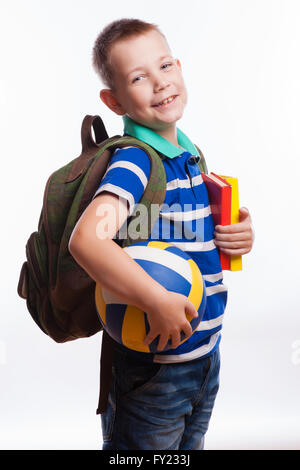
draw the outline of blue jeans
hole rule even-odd
[[[118,350],[114,351],[113,374],[107,411],[101,415],[103,442],[102,450],[202,450],[204,446],[204,436],[207,430],[219,384],[219,373],[220,363],[219,348],[209,356],[182,363],[166,364],[151,363],[147,364],[133,359],[125,352]]]

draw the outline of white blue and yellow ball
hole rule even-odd
[[[185,295],[193,304],[198,312],[198,317],[192,319],[188,314],[187,317],[191,324],[193,333],[199,324],[203,316],[206,304],[206,293],[201,273],[195,261],[185,252],[169,243],[157,241],[144,241],[124,248],[127,254],[132,258],[153,278],[168,290]],[[95,294],[96,307],[103,327],[114,340],[127,347],[136,351],[152,353],[156,353],[159,337],[147,346],[142,343],[150,329],[146,313],[135,306],[127,305],[97,284]],[[183,331],[181,337],[181,344],[187,339]],[[170,339],[164,350],[172,349]]]

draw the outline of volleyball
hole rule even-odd
[[[185,252],[169,243],[157,241],[144,241],[123,248],[129,256],[133,259],[154,279],[168,290],[185,295],[198,312],[198,317],[192,318],[187,317],[191,324],[193,333],[203,317],[206,304],[206,296],[204,284],[200,270],[194,260]],[[155,338],[149,345],[144,345],[143,342],[150,329],[146,313],[135,306],[125,304],[119,299],[96,283],[95,294],[96,309],[103,327],[114,340],[128,348],[137,351],[147,353],[156,353],[159,337]],[[187,338],[185,333],[181,332],[181,345]],[[169,339],[164,351],[171,349],[171,340]]]

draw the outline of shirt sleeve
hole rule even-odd
[[[94,196],[95,197],[105,190],[127,200],[129,204],[129,216],[131,216],[137,203],[140,201],[148,182],[150,174],[150,160],[146,152],[139,148],[135,147],[126,147],[115,151],[111,158],[105,174]]]

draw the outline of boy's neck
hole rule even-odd
[[[174,145],[178,147],[180,147],[178,143],[177,134],[177,129],[175,124],[174,126],[170,126],[170,127],[163,130],[155,130],[156,133],[167,140]]]

